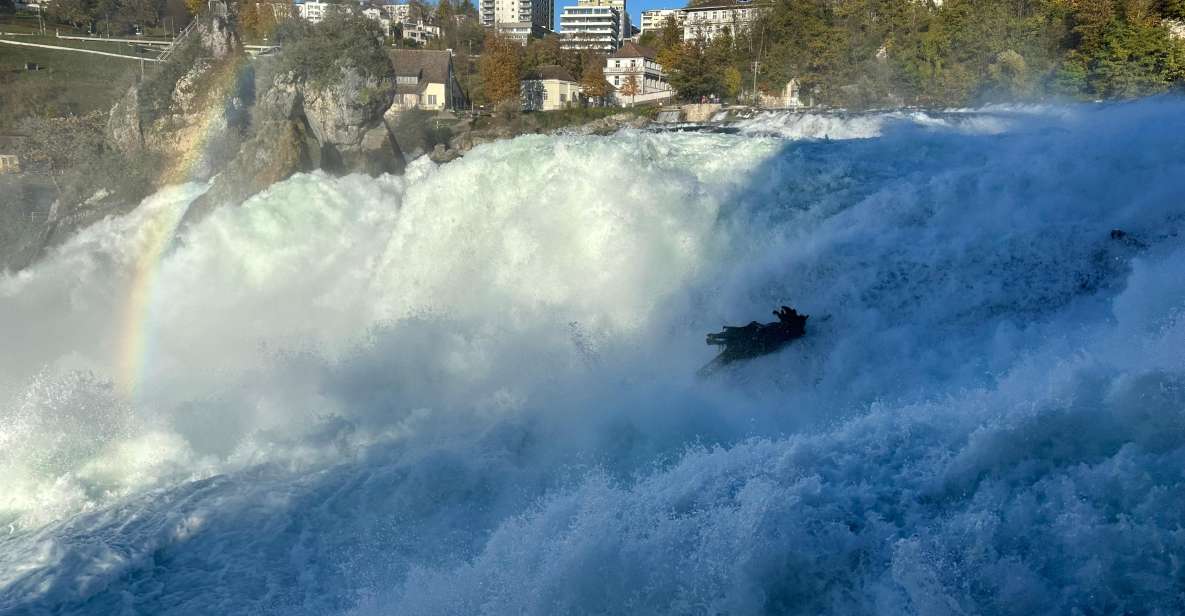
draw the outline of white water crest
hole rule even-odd
[[[1070,108],[1039,105],[995,105],[976,109],[920,110],[902,110],[859,112],[832,111],[764,112],[736,124],[742,135],[773,136],[796,140],[805,139],[844,140],[880,137],[887,131],[898,129],[921,129],[945,132],[988,135],[1021,130],[1028,119],[1067,113]]]
[[[91,226],[28,271],[0,277],[0,613],[439,614],[773,613],[886,614],[1179,613],[1185,609],[1185,354],[1185,101],[1169,99],[1108,106],[951,111],[931,122],[828,116],[826,132],[748,128],[740,135],[624,132],[608,137],[527,137],[483,146],[440,168],[421,158],[404,177],[298,175],[187,230],[153,270],[149,308],[133,327],[144,339],[134,396],[117,387],[129,297],[149,249],[144,230],[155,213],[181,211],[204,187],[167,188],[127,216]],[[694,372],[714,355],[702,339],[722,324],[762,320],[781,303],[811,314],[806,339],[701,380]],[[764,118],[789,127],[803,116]]]

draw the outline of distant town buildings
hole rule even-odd
[[[578,0],[577,6],[584,7],[612,7],[618,10],[619,18],[619,30],[621,39],[629,38],[632,34],[633,29],[626,5],[626,0]]]
[[[522,109],[533,111],[547,111],[563,109],[580,103],[581,86],[567,70],[557,65],[545,65],[530,71],[521,82]]]
[[[682,29],[686,14],[683,9],[655,9],[641,12],[641,31],[643,34],[649,31],[654,31],[661,30],[665,25],[668,18],[672,17],[676,20],[676,24]]]
[[[532,38],[540,38],[551,33],[551,30],[530,22],[514,22],[510,23],[497,24],[496,28],[497,32],[504,37],[513,41],[521,45],[527,44],[528,40]]]
[[[394,49],[389,52],[396,75],[396,97],[393,107],[402,110],[416,109],[435,110],[453,110],[466,107],[468,103],[464,92],[456,78],[451,52],[445,51],[410,49]]]
[[[521,29],[526,23],[549,32],[553,26],[554,14],[554,0],[480,0],[479,11],[483,27],[494,28],[506,24],[515,24],[516,29]]]
[[[302,2],[296,2],[295,4],[299,16],[304,19],[312,23],[320,23],[330,12],[346,9],[345,5],[323,2],[315,0],[309,0]]]
[[[621,101],[631,104],[638,101],[662,98],[659,93],[671,94],[671,89],[666,74],[657,60],[656,53],[653,49],[631,42],[624,43],[622,48],[608,57],[603,72],[607,81],[617,90],[617,98]],[[631,94],[624,91],[632,90]]]
[[[683,25],[683,40],[703,39],[710,40],[726,30],[734,37],[738,32],[748,29],[768,4],[751,0],[709,0],[701,4],[681,10],[685,15]]]
[[[620,47],[622,40],[621,25],[622,21],[618,8],[611,6],[586,6],[579,5],[564,7],[561,17],[561,47],[565,49],[580,50],[590,50],[611,53]]]

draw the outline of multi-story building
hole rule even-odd
[[[422,44],[441,35],[441,28],[430,24],[425,20],[428,16],[417,10],[407,3],[392,4],[385,4],[378,8],[370,7],[363,10],[362,14],[383,24],[386,30],[390,33],[392,26],[398,26],[402,38],[416,41]]]
[[[384,16],[395,23],[400,23],[412,20],[412,5],[406,2],[401,3],[389,3],[381,5],[380,9]]]
[[[685,11],[681,9],[658,9],[654,10],[641,11],[641,33],[660,30],[665,26],[668,18],[672,17],[676,20],[676,24],[682,29],[686,15]]]
[[[386,16],[379,8],[373,7],[368,7],[362,10],[362,15],[381,24],[383,30],[385,35],[390,35],[393,23],[391,19]]]
[[[584,7],[600,7],[604,6],[616,8],[619,14],[619,30],[621,39],[625,39],[631,37],[632,26],[630,18],[627,11],[626,0],[578,0],[577,6]]]
[[[309,1],[295,3],[297,10],[300,17],[314,23],[319,23],[330,13],[336,11],[346,9],[345,5],[323,2],[316,0],[307,0]]]
[[[553,27],[554,15],[554,0],[481,0],[479,9],[483,27],[494,27],[504,24],[518,24],[527,23],[549,30]]]
[[[441,36],[441,27],[431,25],[421,21],[409,21],[399,24],[402,38],[415,41],[422,44]]]
[[[709,40],[727,30],[733,37],[739,32],[748,30],[751,25],[768,7],[768,3],[751,0],[709,0],[705,3],[683,9],[685,16],[683,27],[683,40],[693,40],[701,38]]]
[[[564,7],[561,17],[561,47],[565,49],[590,50],[611,53],[620,47],[622,38],[620,29],[622,17],[614,6],[576,6]]]
[[[513,23],[505,23],[496,25],[496,30],[500,35],[521,45],[526,45],[529,39],[534,38],[541,38],[551,33],[551,30],[529,22],[515,22]]]
[[[666,74],[657,60],[655,50],[635,43],[631,41],[624,44],[622,48],[608,57],[603,71],[607,81],[620,93],[631,80],[634,85],[632,94],[624,95],[628,98],[663,92],[667,92],[671,90]]]

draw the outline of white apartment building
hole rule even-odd
[[[441,37],[441,27],[430,25],[422,21],[410,21],[399,24],[401,32],[402,38],[412,40],[423,44],[432,39]]]
[[[527,23],[550,30],[554,19],[554,0],[480,0],[479,10],[483,26],[494,27],[504,24],[518,24]]]
[[[630,18],[627,9],[626,0],[578,0],[577,6],[584,7],[612,7],[618,10],[620,20],[619,29],[621,39],[626,39],[631,36],[632,26]]]
[[[678,26],[682,29],[686,16],[685,10],[679,9],[655,9],[641,12],[641,33],[660,30],[664,27],[668,18],[673,16]]]
[[[405,2],[403,3],[393,3],[385,4],[380,7],[381,13],[394,23],[400,23],[410,21],[412,17],[411,12],[412,6]]]
[[[734,37],[738,32],[747,30],[762,12],[770,5],[766,3],[752,0],[710,0],[702,4],[684,9],[683,40],[692,40],[702,38],[709,40],[726,30]]]
[[[561,17],[561,47],[565,49],[582,50],[591,50],[610,53],[619,48],[622,41],[621,18],[617,8],[610,6],[577,6],[565,6]]]
[[[362,15],[381,24],[384,34],[390,35],[393,22],[378,8],[372,7],[368,7],[362,10]]]
[[[516,22],[512,23],[504,23],[496,25],[496,30],[500,35],[521,45],[526,45],[530,38],[541,38],[551,33],[551,30],[528,22]]]
[[[331,12],[345,8],[344,5],[322,2],[316,0],[312,0],[296,4],[297,10],[300,17],[313,23],[319,23]]]
[[[657,61],[655,50],[630,41],[625,43],[621,49],[607,57],[604,73],[606,79],[619,93],[632,78],[637,90],[631,96],[636,96],[670,91],[671,89],[665,72]]]

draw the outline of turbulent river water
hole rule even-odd
[[[0,614],[1178,614],[1185,607],[1185,101],[1169,99],[1100,106],[1050,106],[855,115],[766,115],[744,123],[738,135],[626,132],[609,137],[533,136],[482,146],[445,167],[417,160],[404,177],[297,175],[236,208],[223,208],[173,239],[173,225],[205,185],[163,189],[129,215],[96,223],[25,272],[0,276]],[[806,339],[702,380],[694,375],[713,355],[703,336],[723,324],[765,319],[781,303],[812,315]]]

